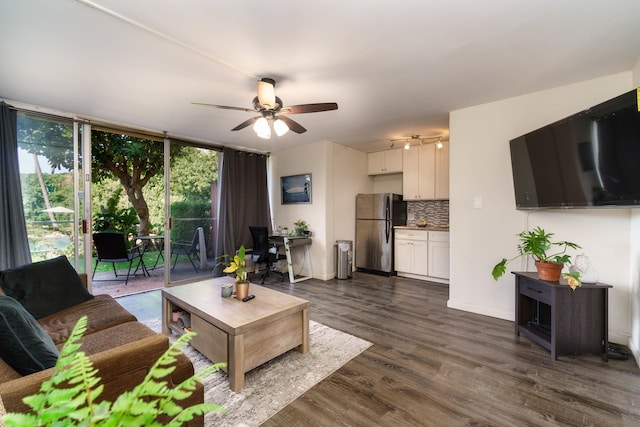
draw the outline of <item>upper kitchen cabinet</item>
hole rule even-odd
[[[435,199],[449,199],[449,141],[444,141],[440,149],[436,148],[435,165]]]
[[[375,175],[395,173],[399,173],[403,172],[403,158],[402,149],[392,149],[368,154],[368,175]]]
[[[403,157],[403,198],[408,201],[413,200],[444,199],[449,199],[449,141],[444,141],[442,148],[438,149],[435,144],[430,144],[414,147],[409,150],[404,150]]]

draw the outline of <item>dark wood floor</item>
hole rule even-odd
[[[448,426],[471,425],[477,426],[556,425],[589,426],[640,426],[640,372],[634,360],[602,362],[599,356],[590,355],[563,357],[553,363],[548,352],[523,337],[514,337],[514,323],[447,308],[448,286],[414,280],[355,273],[353,280],[311,281],[294,284],[275,282],[269,287],[307,299],[311,302],[310,319],[371,341],[374,345],[268,420],[263,426]]]
[[[640,372],[634,360],[604,362],[596,355],[566,356],[553,362],[548,352],[523,337],[515,338],[513,323],[447,308],[448,288],[444,285],[394,277],[389,278],[355,272],[353,279],[323,281],[311,280],[298,283],[270,282],[268,287],[307,299],[311,302],[310,319],[371,341],[374,345],[317,385],[266,422],[262,426],[540,426],[553,425],[588,426],[640,426]],[[150,315],[156,316],[157,302],[150,303]]]

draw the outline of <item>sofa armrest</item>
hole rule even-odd
[[[95,368],[99,370],[98,375],[101,379],[100,383],[104,385],[104,390],[99,399],[113,402],[122,392],[130,390],[141,382],[152,366],[168,347],[168,338],[164,335],[158,334],[90,356]],[[38,392],[42,382],[50,378],[52,374],[53,368],[42,371],[0,384],[0,392],[7,412],[26,412],[29,408],[21,401],[24,397]],[[204,398],[204,393],[201,387],[189,401],[202,402]],[[175,382],[179,382],[187,378],[181,378]],[[177,363],[185,363],[183,359]],[[170,386],[174,385],[170,379]]]

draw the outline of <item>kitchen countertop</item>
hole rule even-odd
[[[427,227],[409,226],[394,226],[395,229],[415,230],[428,231],[446,231],[446,232],[450,231],[450,227],[425,226]]]

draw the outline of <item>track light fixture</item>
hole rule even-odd
[[[426,137],[418,135],[412,135],[411,137],[407,137],[389,140],[391,141],[391,148],[395,147],[394,146],[394,142],[399,141],[404,141],[404,149],[409,150],[413,144],[412,144],[414,140],[421,146],[426,143],[428,144],[435,143],[437,148],[440,149],[443,147],[442,141],[442,136]]]

